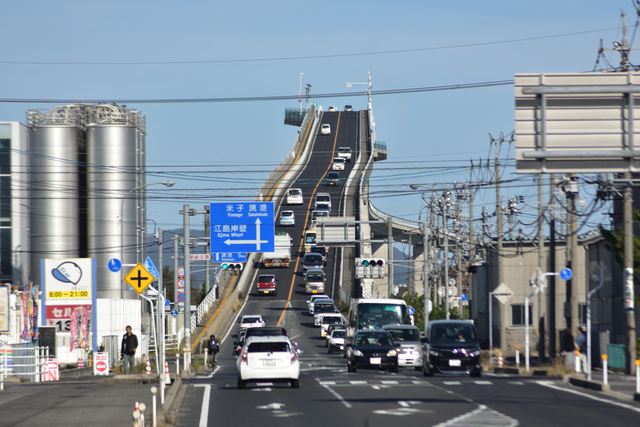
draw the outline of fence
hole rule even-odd
[[[32,382],[40,382],[44,373],[45,360],[49,357],[49,347],[39,347],[28,343],[16,344],[1,347],[0,367],[0,371],[3,381],[6,376],[14,376],[18,378]]]

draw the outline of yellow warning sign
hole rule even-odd
[[[140,295],[156,278],[140,263],[139,263],[130,270],[124,278],[125,281]]]

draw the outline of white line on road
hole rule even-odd
[[[322,383],[322,387],[323,387],[329,391],[332,394],[342,403],[348,408],[352,408],[352,405],[347,401],[339,394],[327,385],[323,384]]]
[[[585,393],[580,392],[575,390],[563,388],[558,386],[554,384],[550,381],[537,381],[536,383],[543,386],[555,389],[556,390],[563,391],[584,397],[601,402],[610,404],[616,406],[631,410],[640,413],[640,408],[629,405],[622,403],[602,398]]]
[[[210,394],[211,390],[211,384],[195,384],[194,387],[204,387],[205,389],[202,404],[201,412],[200,416],[199,427],[207,427],[207,422],[209,411]]]

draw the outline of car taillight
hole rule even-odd
[[[247,362],[248,360],[248,353],[245,351],[246,352],[242,353],[242,361]]]
[[[292,352],[291,355],[291,361],[292,363],[296,361],[297,357],[297,353],[296,352]]]

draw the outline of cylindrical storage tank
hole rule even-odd
[[[81,223],[79,215],[80,163],[79,153],[82,141],[82,134],[80,128],[70,125],[42,125],[29,128],[31,151],[30,191],[31,195],[30,229],[31,237],[31,279],[35,284],[42,285],[41,274],[41,260],[45,258],[76,258],[80,256],[80,231]]]
[[[87,227],[89,257],[96,257],[97,298],[133,298],[137,296],[122,279],[136,262],[145,260],[138,260],[136,252],[139,246],[138,235],[140,225],[137,219],[137,199],[142,196],[141,190],[134,191],[139,185],[140,173],[138,167],[137,130],[135,125],[101,124],[91,124],[86,127],[87,155],[87,183],[88,205]],[[109,261],[114,258],[121,260],[123,267],[121,271],[115,273],[109,269]]]

